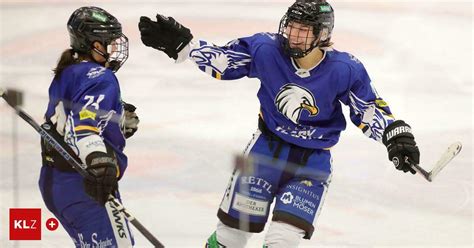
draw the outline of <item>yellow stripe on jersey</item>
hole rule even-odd
[[[221,80],[221,74],[217,72],[214,73],[216,74],[215,77],[216,79]]]
[[[76,131],[82,131],[87,130],[92,131],[98,133],[99,133],[99,129],[96,127],[91,126],[79,125],[81,126],[77,126],[73,129]]]
[[[358,128],[363,129],[366,125],[362,123],[358,126]]]

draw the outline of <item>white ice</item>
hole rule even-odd
[[[235,38],[263,31],[276,32],[280,19],[291,0],[231,1],[216,0],[198,1],[86,1],[67,1],[3,0],[0,4],[1,27],[0,32],[0,86],[24,90],[24,109],[40,122],[47,103],[47,91],[58,55],[68,46],[66,22],[70,14],[80,6],[94,4],[107,9],[120,19],[130,40],[130,58],[117,74],[121,83],[123,99],[136,105],[141,120],[139,132],[130,139],[126,150],[131,164],[120,186],[125,206],[168,247],[203,247],[206,239],[213,231],[217,221],[216,212],[232,169],[232,156],[241,152],[255,130],[259,107],[256,95],[259,84],[257,80],[243,79],[232,82],[219,82],[199,71],[190,63],[175,65],[166,55],[142,45],[138,35],[137,22],[141,15],[154,16],[157,12],[174,17],[192,30],[194,36],[222,44]],[[421,151],[421,166],[429,170],[451,142],[460,141],[465,145],[461,154],[430,183],[421,178],[396,171],[388,160],[384,146],[367,138],[350,122],[339,143],[332,151],[334,159],[334,176],[320,217],[315,224],[316,230],[312,240],[302,242],[301,247],[473,247],[472,168],[472,105],[473,67],[472,1],[332,1],[336,14],[336,24],[333,37],[336,49],[351,52],[364,63],[379,93],[390,105],[397,118],[406,120],[412,127]],[[0,247],[69,247],[72,243],[64,230],[49,231],[43,226],[42,241],[8,241],[8,210],[15,207],[42,209],[43,221],[52,216],[43,203],[37,185],[40,167],[39,138],[33,129],[17,117],[5,103],[0,100]],[[137,247],[150,247],[149,243],[134,229]],[[262,247],[263,233],[252,238],[248,247]],[[18,150],[13,149],[15,132],[18,138]],[[15,190],[14,170],[18,172],[17,190]]]

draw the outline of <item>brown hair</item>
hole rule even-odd
[[[82,54],[75,54],[77,53],[70,48],[65,50],[64,50],[60,57],[56,66],[53,70],[54,74],[55,74],[55,78],[60,76],[60,75],[65,68],[73,64],[79,63],[81,60],[88,59],[88,56],[86,56]]]
[[[55,77],[58,77],[65,68],[70,65],[77,63],[77,61],[74,57],[74,51],[71,49],[67,49],[62,52],[62,53],[55,68],[53,70]]]

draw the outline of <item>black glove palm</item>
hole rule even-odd
[[[142,42],[147,46],[151,47],[164,52],[171,58],[176,60],[178,57],[178,53],[191,41],[193,37],[189,29],[179,23],[171,17],[167,17],[157,14],[156,18],[156,22],[147,17],[143,16],[140,18],[139,27]]]
[[[389,160],[393,162],[397,170],[401,170],[405,173],[409,171],[413,174],[417,172],[410,166],[413,164],[419,165],[419,161],[420,153],[415,141],[413,134],[411,132],[411,127],[402,120],[397,120],[389,125],[385,130],[383,136],[383,144],[387,147]]]
[[[117,168],[116,163],[114,158],[105,153],[101,152],[93,152],[87,156],[86,161],[87,166],[87,170],[92,176],[92,178],[85,178],[83,182],[84,182],[84,188],[86,193],[100,204],[103,205],[107,202],[109,194],[112,194],[117,188]]]

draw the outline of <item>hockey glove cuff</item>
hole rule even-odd
[[[388,155],[389,160],[392,161],[396,168],[396,169],[401,170],[405,173],[409,171],[413,174],[417,172],[410,166],[413,164],[419,165],[419,161],[420,153],[415,141],[414,137],[411,131],[411,127],[402,120],[397,120],[389,125],[385,130],[383,134],[382,143],[387,147]]]
[[[124,114],[123,131],[125,138],[129,138],[134,135],[138,128],[138,125],[140,121],[136,113],[135,114],[136,107],[133,105],[122,101],[123,106],[124,110]]]
[[[117,167],[116,160],[109,155],[105,153],[101,152],[93,152],[86,157],[87,170],[92,177],[90,178],[85,178],[83,182],[84,184],[84,189],[86,193],[100,204],[103,205],[107,202],[109,194],[113,194],[113,193],[117,188]]]
[[[188,59],[189,58],[189,54],[191,50],[192,50],[195,43],[192,41],[190,41],[178,54],[178,56],[176,60],[175,59],[175,63],[181,63]]]

